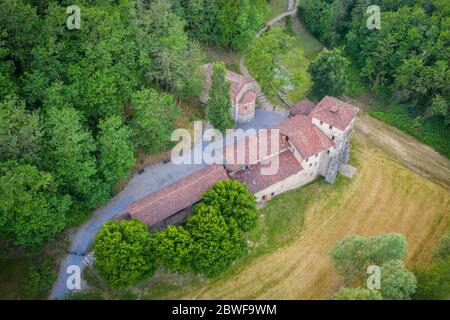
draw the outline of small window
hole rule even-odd
[[[320,121],[320,125],[323,125],[323,121]]]
[[[315,167],[317,167],[317,162],[315,162]]]
[[[330,154],[330,150],[329,151],[328,149],[327,154]]]
[[[309,158],[308,158],[304,161],[307,162],[309,161]]]
[[[315,154],[316,159],[318,156],[318,154]]]
[[[330,124],[329,129],[332,130],[333,128],[332,124],[331,126]]]
[[[334,141],[335,140],[335,136],[332,136],[332,140]]]
[[[312,167],[312,163],[308,166],[311,167]]]

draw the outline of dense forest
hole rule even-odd
[[[438,123],[432,129],[450,132],[450,118],[449,99],[450,85],[449,52],[450,30],[450,8],[446,0],[379,0],[375,1],[359,0],[303,0],[299,10],[299,15],[313,34],[329,47],[340,47],[351,63],[351,68],[361,82],[373,92],[383,92],[402,108],[415,117],[417,125],[431,123]],[[379,5],[381,12],[381,28],[372,30],[367,27],[367,19],[371,14],[366,12],[369,5]],[[448,141],[441,139],[440,143],[434,143],[439,150],[450,156]]]
[[[70,15],[65,10],[74,3],[64,0],[1,0],[0,7],[0,189],[2,206],[0,210],[0,235],[20,246],[31,249],[40,247],[68,225],[75,225],[87,214],[104,203],[114,194],[116,182],[129,176],[136,160],[136,147],[151,154],[167,147],[174,123],[180,113],[179,101],[196,97],[200,92],[202,81],[199,67],[202,63],[199,42],[208,43],[238,50],[244,49],[264,21],[267,9],[267,1],[193,0],[81,0],[76,3],[81,9],[81,29],[68,30],[66,23]]]

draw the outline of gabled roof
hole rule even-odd
[[[326,123],[335,127],[341,130],[345,130],[353,119],[354,119],[359,111],[359,108],[352,105],[341,100],[329,96],[325,96],[316,106],[310,115],[315,118]]]
[[[194,173],[134,203],[126,209],[132,218],[137,218],[149,226],[153,226],[158,223],[166,219],[184,209],[200,201],[202,194],[212,187],[215,182],[230,179],[222,165],[212,165]]]
[[[298,103],[289,109],[291,115],[295,116],[298,115],[309,115],[313,109],[314,109],[315,105],[314,103],[307,99],[305,100],[299,101]]]
[[[250,166],[248,170],[241,170],[233,174],[232,178],[240,181],[246,184],[250,192],[254,194],[267,188],[272,185],[285,179],[297,173],[303,169],[299,162],[289,150],[286,150],[279,155],[279,169],[277,174],[273,175],[262,175],[262,167],[270,167],[271,163],[263,164],[265,163],[260,163]]]
[[[254,79],[250,77],[246,77],[242,75],[236,73],[229,70],[227,70],[226,78],[231,82],[231,98],[234,104],[237,98],[242,91],[247,85],[251,85],[251,89],[248,89],[247,92],[251,92],[254,94],[250,95],[244,93],[240,99],[239,103],[246,103],[251,102],[251,99],[256,100],[256,92],[255,87],[256,83]],[[211,85],[212,79],[213,65],[211,64],[204,65],[205,71],[205,80],[204,87],[209,91]]]

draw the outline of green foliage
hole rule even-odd
[[[264,21],[268,11],[267,2],[264,0],[196,0],[180,1],[173,1],[175,4],[175,12],[186,20],[186,29],[190,35],[202,42],[219,44],[225,47],[232,47],[237,50],[244,50],[259,30]]]
[[[448,122],[449,80],[450,75],[448,42],[450,35],[448,31],[449,21],[448,6],[444,0],[422,1],[412,1],[408,0],[398,1],[382,0],[378,3],[382,11],[381,30],[369,30],[366,25],[366,15],[367,3],[362,0],[334,1],[306,0],[302,2],[299,14],[310,30],[322,41],[332,47],[343,45],[347,55],[358,70],[362,80],[373,90],[386,89],[401,103],[406,103],[413,106],[415,116],[424,115],[442,118]],[[425,122],[434,121],[425,118]]]
[[[275,96],[286,82],[279,74],[281,68],[280,61],[280,56],[292,49],[295,39],[287,34],[282,28],[274,28],[253,41],[249,48],[247,57],[246,58],[246,63],[251,73],[261,86],[263,92],[271,96]]]
[[[373,290],[362,288],[348,288],[342,287],[333,297],[334,300],[381,300],[383,299],[379,291],[377,290]]]
[[[436,249],[434,253],[434,257],[444,260],[450,259],[450,233],[444,235],[441,240],[440,243]]]
[[[156,233],[154,246],[156,249],[156,255],[159,263],[174,272],[186,273],[190,270],[192,258],[192,244],[190,234],[185,228],[181,227],[168,226],[165,230]]]
[[[131,137],[132,133],[129,127],[125,126],[121,118],[117,116],[113,116],[103,121],[100,121],[99,126],[100,133],[98,138],[99,164],[99,170],[102,174],[105,180],[112,185],[119,180],[127,177],[135,162],[134,146],[131,142]]]
[[[403,262],[398,260],[391,260],[384,264],[381,269],[381,294],[385,300],[409,300],[416,291],[416,287],[417,281],[413,273],[406,270],[403,265]]]
[[[297,48],[288,51],[281,59],[281,64],[285,73],[289,80],[289,85],[294,88],[289,94],[290,101],[299,101],[305,98],[306,93],[310,90],[311,84],[311,78],[308,72],[309,60],[305,56],[303,50]]]
[[[150,81],[155,81],[161,86],[172,91],[178,96],[198,96],[202,87],[202,75],[199,68],[201,57],[197,44],[190,41],[186,32],[184,31],[185,23],[182,19],[172,12],[170,2],[162,0],[155,1],[147,5],[146,1],[138,0],[135,16],[136,23],[138,27],[137,32],[141,55],[150,58],[152,62],[144,66],[144,75]]]
[[[146,151],[152,153],[156,152],[168,146],[169,146],[172,130],[175,122],[181,111],[179,107],[175,103],[172,95],[165,93],[159,93],[153,89],[142,89],[134,94],[132,102],[134,113],[132,124],[133,132],[133,136],[135,143]]]
[[[40,150],[42,141],[41,142],[42,134],[40,120],[38,114],[29,112],[25,107],[25,103],[14,96],[7,96],[3,102],[0,101],[0,159],[5,160],[11,159],[16,160],[24,160],[28,162],[36,162],[38,159],[38,154]]]
[[[151,236],[147,229],[146,225],[136,219],[129,221],[107,221],[103,226],[95,240],[95,267],[99,270],[102,277],[106,279],[111,287],[121,287],[135,284],[139,281],[145,278],[153,275],[157,267],[157,263],[152,242]]]
[[[46,259],[43,263],[37,266],[31,266],[28,271],[27,279],[26,288],[29,293],[34,296],[39,296],[46,293],[50,290],[52,285],[56,279],[56,274],[52,270],[53,261],[50,259]]]
[[[331,258],[334,266],[347,283],[356,279],[361,279],[365,273],[365,269],[370,265],[382,265],[391,260],[399,260],[403,261],[406,257],[407,253],[407,242],[403,235],[393,233],[389,234],[381,234],[371,237],[366,238],[358,236],[350,236],[338,242],[331,253]]]
[[[206,114],[208,121],[210,121],[213,127],[223,132],[227,129],[233,127],[234,123],[231,113],[231,95],[230,97],[231,86],[230,82],[226,78],[227,70],[224,63],[220,62],[221,63],[214,63],[212,71],[211,87],[209,91],[209,96]]]
[[[48,173],[40,171],[35,167],[31,165],[22,165],[15,162],[5,162],[0,167],[0,193],[1,197],[0,218],[0,233],[4,236],[10,238],[14,238],[16,244],[30,249],[36,249],[43,245],[44,241],[53,238],[57,232],[61,231],[64,227],[65,217],[71,203],[70,197],[66,196],[60,196],[57,191],[57,186],[52,175]]]
[[[194,272],[204,274],[208,276],[215,276],[222,272],[230,266],[232,262],[242,254],[244,246],[243,235],[234,219],[230,219],[226,220],[215,207],[200,204],[196,206],[194,214],[188,220],[187,227],[192,239],[192,268]]]
[[[347,59],[343,57],[341,51],[337,49],[333,49],[332,51],[324,50],[318,56],[309,66],[308,70],[311,76],[313,83],[310,93],[313,97],[320,99],[326,95],[338,97],[345,93],[348,83],[348,69],[349,63]]]
[[[258,211],[256,207],[256,199],[254,195],[249,192],[246,185],[236,180],[225,180],[214,184],[213,187],[202,195],[202,203],[207,206],[211,206],[217,208],[219,213],[226,219],[233,218],[241,230],[245,232],[253,229],[256,225],[258,217]]]
[[[46,161],[46,167],[53,173],[58,180],[62,191],[72,195],[88,204],[89,207],[94,207],[106,200],[107,195],[104,194],[97,184],[96,175],[96,162],[93,153],[97,148],[91,134],[82,124],[82,115],[76,110],[69,107],[58,109],[52,107],[47,109],[45,133],[46,147],[45,151]]]
[[[417,270],[416,269],[415,273],[417,280],[417,290],[413,298],[417,300],[448,300],[450,297],[450,258],[445,260],[439,260],[431,266]]]

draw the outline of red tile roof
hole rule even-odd
[[[303,159],[305,159],[315,154],[328,149],[336,144],[328,138],[322,131],[312,124],[312,120],[310,116],[298,115],[282,121],[283,122],[276,126],[282,135],[286,135],[299,152]]]
[[[272,185],[285,179],[297,173],[303,169],[299,162],[289,150],[286,150],[279,155],[279,172],[275,175],[262,175],[261,172],[262,167],[266,166],[270,167],[270,163],[264,164],[260,163],[250,166],[248,170],[241,170],[231,175],[231,177],[246,184],[250,192],[254,194],[267,188]]]
[[[259,143],[260,136],[259,132],[255,134],[247,136],[224,147],[223,153],[227,170],[234,171],[238,170],[246,165],[251,165],[256,163],[264,159],[277,154],[289,148],[288,142],[282,136],[272,129],[267,129],[266,152],[267,156],[263,155],[263,159],[260,158]],[[278,139],[278,151],[272,144],[272,134],[276,135]]]
[[[201,200],[202,194],[212,187],[215,182],[221,181],[229,179],[227,174],[222,165],[212,165],[180,180],[134,203],[127,208],[127,212],[131,215],[132,218],[137,218],[149,226],[153,226],[158,223]]]
[[[341,130],[345,130],[353,119],[354,119],[359,111],[359,108],[338,99],[328,96],[326,96],[319,102],[310,115],[315,118],[326,123],[335,127]]]
[[[312,121],[311,117],[302,115],[299,115],[292,117],[285,120],[281,122],[281,123],[274,127],[275,128],[279,129],[281,134],[286,136],[290,136],[296,133],[302,128],[309,126],[312,122]]]
[[[256,100],[256,92],[255,87],[256,83],[253,78],[243,76],[234,72],[227,70],[226,78],[231,82],[231,97],[233,104],[236,104],[236,100],[239,95],[246,85],[251,85],[251,89],[248,89],[247,92],[252,92],[254,95],[248,95],[245,92],[240,99],[239,103],[247,103]],[[211,85],[213,64],[207,64],[204,66],[205,70],[205,81],[204,86],[208,91]]]
[[[289,109],[291,115],[295,116],[298,115],[309,115],[313,109],[314,109],[315,105],[314,103],[307,99],[299,102],[294,106]]]
[[[296,134],[289,136],[289,140],[295,147],[299,152],[302,158],[306,159],[310,157],[323,151],[327,150],[336,144],[330,139],[319,129],[315,125],[311,124],[308,126],[300,129]]]

